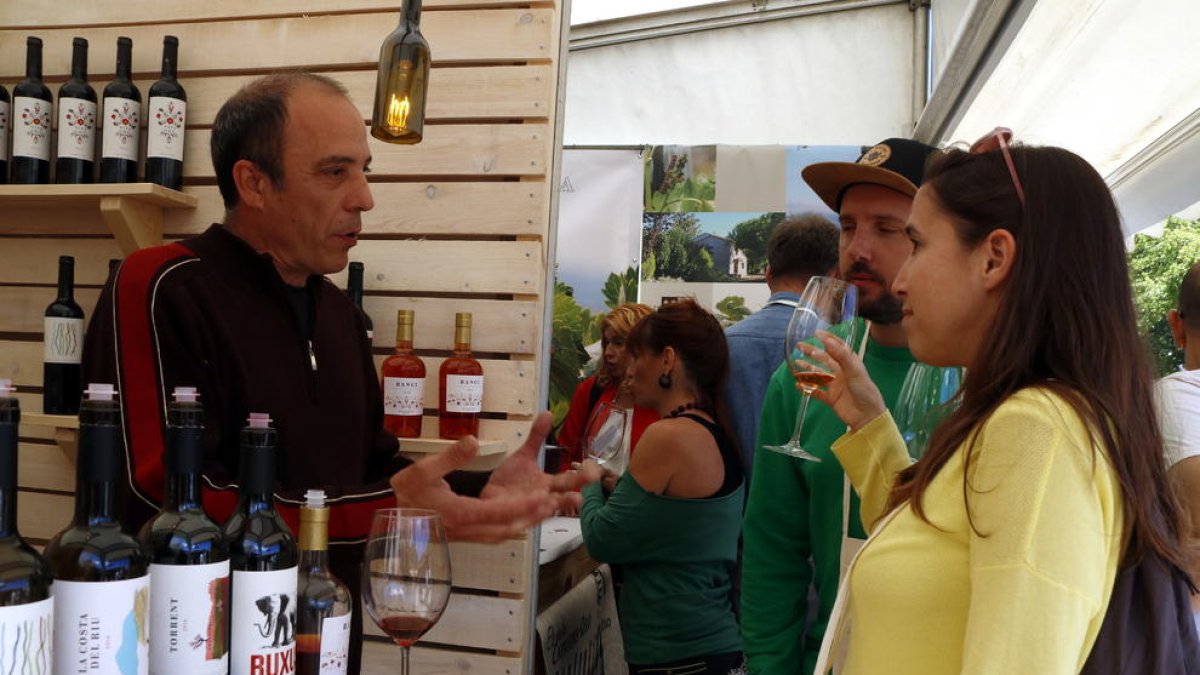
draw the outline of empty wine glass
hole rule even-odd
[[[449,600],[451,589],[451,566],[446,534],[440,515],[430,510],[390,508],[375,511],[366,546],[363,565],[363,606],[370,617],[402,650],[401,675],[409,675],[409,648],[439,620]]]
[[[910,455],[915,459],[919,459],[926,449],[930,435],[944,416],[953,410],[953,399],[958,391],[961,380],[961,369],[957,367],[938,367],[916,362],[911,365],[902,385],[895,410],[895,422],[908,447]]]
[[[810,461],[821,461],[802,447],[799,440],[811,393],[833,380],[834,376],[798,348],[798,344],[813,339],[817,330],[825,330],[834,334],[853,347],[856,331],[857,289],[853,284],[829,277],[817,276],[811,278],[799,300],[789,323],[786,340],[786,361],[803,394],[792,437],[784,445],[764,445],[766,449]]]
[[[619,460],[625,440],[627,424],[631,411],[617,406],[609,402],[601,402],[596,405],[586,425],[583,438],[584,456],[593,460],[602,466]]]

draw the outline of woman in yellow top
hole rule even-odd
[[[897,429],[858,358],[835,337],[823,336],[827,353],[806,349],[840,377],[818,395],[851,429],[832,447],[862,499],[862,516],[873,533],[851,568],[822,649],[837,675],[1074,674],[1084,665],[1101,625],[1118,568],[1129,546],[1155,551],[1183,570],[1180,523],[1161,460],[1161,437],[1153,414],[1150,366],[1137,332],[1119,216],[1103,179],[1081,158],[1060,148],[1008,146],[1008,130],[997,130],[966,152],[952,149],[933,160],[915,200],[907,229],[914,251],[892,287],[903,301],[903,322],[913,354],[924,363],[968,368],[957,409],[938,427],[922,460],[911,465]]]

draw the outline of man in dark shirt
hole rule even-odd
[[[361,214],[375,206],[367,180],[371,156],[361,115],[338,82],[303,72],[261,77],[238,92],[218,111],[211,133],[212,158],[226,213],[224,222],[191,239],[138,251],[126,260],[101,294],[85,344],[84,366],[88,381],[115,382],[121,391],[132,499],[129,525],[136,527],[162,503],[166,405],[175,386],[197,386],[206,412],[204,504],[214,519],[223,522],[235,506],[240,432],[250,411],[270,414],[279,433],[278,481],[280,510],[294,528],[305,489],[324,488],[329,496],[330,567],[355,590],[362,547],[374,509],[399,505],[439,510],[452,539],[493,542],[517,535],[562,507],[578,506],[577,488],[595,477],[594,469],[552,477],[540,471],[535,458],[550,425],[547,412],[538,417],[525,444],[489,475],[458,472],[478,452],[475,438],[464,439],[444,452],[411,465],[397,456],[398,441],[383,429],[381,396],[361,314],[324,275],[342,270],[362,228]]]

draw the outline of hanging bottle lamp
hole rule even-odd
[[[423,0],[404,0],[399,25],[384,41],[381,47],[371,128],[372,136],[388,143],[403,144],[414,144],[422,141],[431,57],[428,43],[421,33],[419,23]]]

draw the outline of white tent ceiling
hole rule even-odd
[[[574,0],[566,131],[567,144],[710,143],[869,143],[888,135],[907,134],[938,143],[973,139],[1000,123],[1013,129],[1022,141],[1067,146],[1092,162],[1113,186],[1130,230],[1140,230],[1200,203],[1200,122],[1200,41],[1194,37],[1200,22],[1199,0],[931,0],[933,87],[928,106],[914,115],[913,92],[922,93],[923,24],[905,0],[729,0],[712,4],[683,0]],[[637,10],[657,13],[646,16],[625,16]]]

